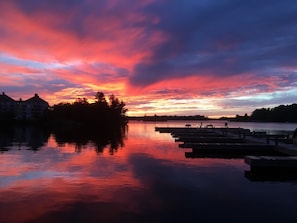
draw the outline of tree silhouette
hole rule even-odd
[[[280,105],[271,109],[269,108],[263,108],[254,110],[251,115],[250,120],[253,121],[265,121],[284,122],[297,122],[297,104],[293,104],[291,105]]]
[[[126,114],[127,109],[125,107],[125,103],[113,95],[109,96],[109,103],[107,103],[104,93],[98,91],[95,95],[95,103],[88,103],[87,98],[80,98],[76,99],[74,103],[61,103],[53,106],[52,112],[52,116],[54,120],[65,120],[78,123],[83,125],[94,126],[103,126],[118,125],[125,124],[127,119]]]

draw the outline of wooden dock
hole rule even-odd
[[[211,136],[213,137],[206,136],[200,137],[202,136],[196,137],[192,137],[194,136],[189,137],[190,136],[186,137],[179,137],[175,139],[176,142],[180,142],[195,143],[243,143],[245,139],[239,138],[224,137],[218,136]]]
[[[285,156],[287,157],[281,156],[245,156],[244,160],[246,164],[250,165],[250,170],[244,173],[245,177],[251,181],[297,181],[297,156]]]
[[[185,128],[181,127],[175,128],[170,127],[170,128],[163,127],[161,128],[156,128],[156,131],[170,133],[176,142],[180,142],[179,147],[184,148],[192,149],[192,153],[186,153],[186,157],[193,158],[200,157],[204,154],[209,158],[213,153],[213,156],[224,157],[238,157],[242,158],[246,155],[280,155],[280,152],[274,152],[274,146],[266,143],[261,143],[254,141],[248,140],[246,135],[251,131],[240,128],[191,128],[187,127]]]
[[[250,165],[251,169],[282,169],[289,170],[289,169],[293,170],[297,170],[297,157],[295,156],[285,156],[287,157],[281,156],[246,156],[244,159],[245,163],[249,165]]]
[[[155,130],[161,133],[170,133],[176,142],[180,142],[179,147],[181,148],[192,149],[192,152],[186,152],[186,157],[191,158],[202,157],[204,153],[208,157],[212,156],[229,157],[240,157],[242,158],[247,155],[280,156],[297,155],[297,146],[283,143],[280,139],[285,140],[289,135],[269,135],[264,132],[258,133],[252,133],[249,129],[237,128],[203,128],[181,127],[156,127]]]
[[[192,143],[186,142],[184,143],[179,145],[180,148],[190,148],[194,150],[200,149],[219,150],[227,150],[225,151],[232,150],[274,150],[274,146],[272,145],[267,144],[251,143],[230,143],[225,142],[221,143],[217,142],[210,142]]]
[[[272,182],[276,181],[279,182],[294,182],[294,184],[297,180],[297,171],[289,171],[271,170],[268,169],[264,170],[260,170],[246,171],[244,172],[244,176],[249,180],[253,182],[263,182],[267,181]]]
[[[245,172],[245,177],[252,181],[297,181],[297,146],[292,144],[284,143],[289,141],[287,135],[278,134],[270,135],[265,132],[252,133],[249,129],[235,128],[202,128],[180,127],[176,128],[172,127],[168,128],[164,127],[158,127],[155,129],[161,133],[170,133],[175,140],[175,142],[180,142],[179,147],[185,149],[185,158],[217,158],[232,159],[237,158],[244,159],[244,162],[250,166],[250,170]],[[188,151],[189,148],[193,151]]]
[[[185,152],[185,157],[188,158],[217,158],[232,159],[236,159],[240,158],[242,159],[247,155],[245,154],[253,155],[274,156],[283,156],[285,155],[281,153],[270,149],[263,149],[265,150],[259,149],[246,149],[248,150],[242,149],[227,149],[229,150],[223,149],[199,149],[195,150],[192,150],[192,152]]]

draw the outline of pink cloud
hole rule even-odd
[[[294,61],[290,55],[294,55],[294,47],[289,47],[292,35],[284,36],[285,42],[274,41],[280,38],[284,32],[275,32],[270,39],[262,29],[269,31],[271,15],[265,15],[263,22],[268,25],[264,27],[251,26],[255,35],[238,26],[234,21],[241,20],[246,11],[237,7],[233,14],[223,18],[218,17],[220,9],[210,7],[202,8],[195,4],[183,3],[183,10],[179,10],[182,3],[150,0],[142,1],[74,1],[37,2],[29,0],[25,3],[21,1],[0,1],[0,53],[16,58],[13,65],[2,60],[2,86],[17,91],[25,91],[23,95],[33,95],[32,89],[45,95],[51,104],[60,100],[72,100],[77,94],[89,96],[94,92],[101,90],[112,92],[133,103],[145,103],[141,96],[148,101],[161,97],[167,99],[183,97],[187,99],[199,97],[212,97],[223,98],[232,95],[242,96],[248,92],[260,93],[295,87],[296,77],[292,65]],[[262,38],[270,42],[258,45]],[[209,19],[208,12],[215,17]],[[276,73],[269,73],[273,67]],[[249,23],[249,19],[241,22]],[[287,30],[292,30],[288,24]],[[29,62],[38,62],[37,65]]]

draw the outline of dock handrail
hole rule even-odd
[[[288,140],[290,138],[290,134],[268,134],[265,132],[253,132],[253,136],[260,138],[266,138],[266,143],[269,144],[271,139],[274,140],[276,147],[278,144],[280,139],[284,139]]]

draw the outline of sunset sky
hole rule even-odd
[[[75,98],[82,97],[93,99],[97,91],[104,92],[106,96],[113,94],[125,102],[129,110],[128,115],[188,115],[225,116],[250,114],[254,109],[296,103],[297,87],[297,2],[293,0],[251,0],[247,1],[237,0],[199,0],[0,0],[0,90],[15,99],[27,99],[37,93],[51,105],[61,102],[72,102]]]

